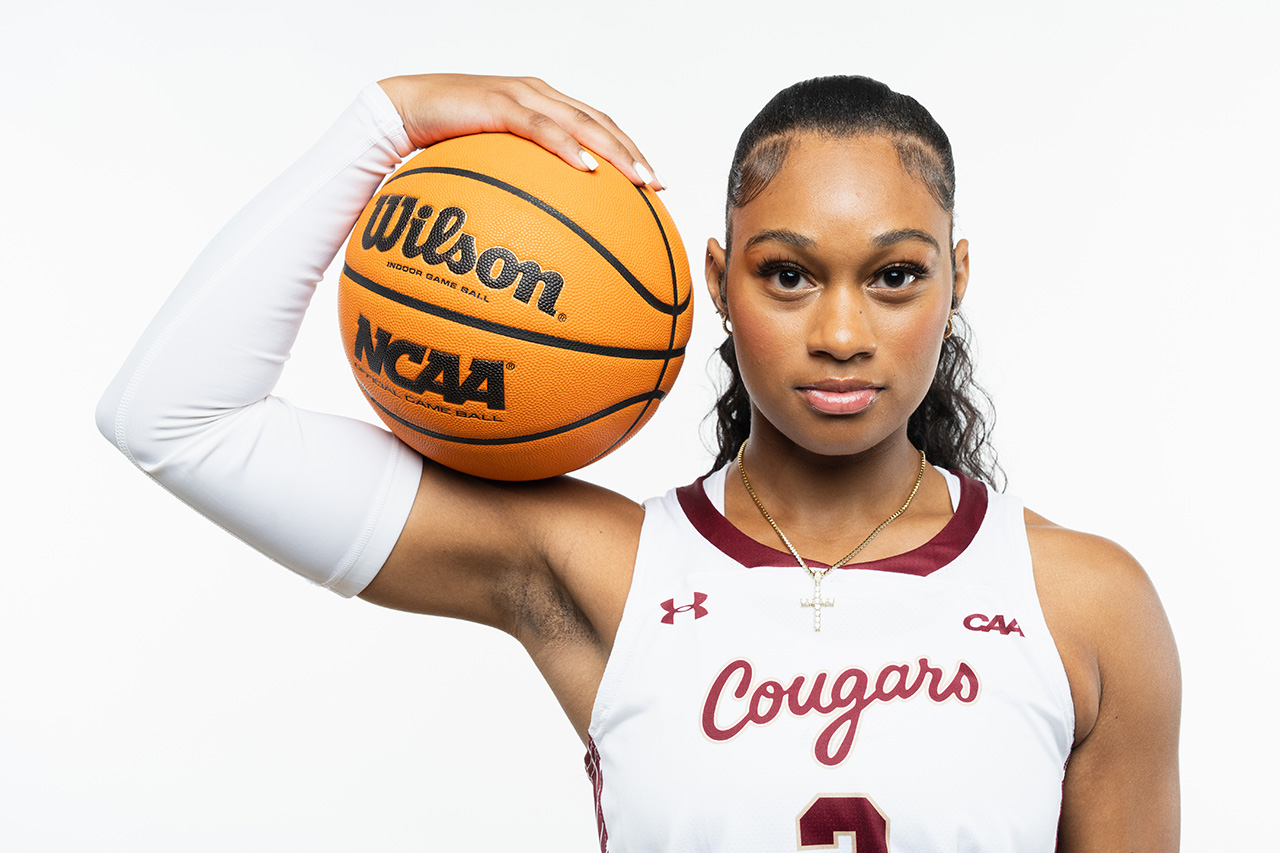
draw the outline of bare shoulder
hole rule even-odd
[[[1106,538],[1064,527],[1029,509],[1024,509],[1024,518],[1034,559],[1044,560],[1057,569],[1066,569],[1072,566],[1079,572],[1117,572],[1135,577],[1145,577],[1145,573],[1134,558],[1121,546]]]
[[[1042,599],[1048,594],[1053,597],[1052,605],[1073,605],[1090,610],[1124,608],[1136,600],[1156,600],[1156,592],[1146,572],[1134,557],[1120,545],[1103,537],[1063,527],[1028,509],[1024,515],[1033,564]],[[1057,602],[1057,597],[1066,595],[1071,601]]]
[[[1172,631],[1154,585],[1139,562],[1121,546],[1105,538],[1064,528],[1028,509],[1025,519],[1035,579],[1045,618],[1057,646],[1070,683],[1076,715],[1075,741],[1064,782],[1059,848],[1064,851],[1105,849],[1176,850],[1178,834],[1178,789],[1177,750],[1181,694],[1180,669]]]
[[[1145,570],[1127,550],[1107,538],[1063,527],[1028,509],[1024,514],[1036,585],[1045,615],[1071,677],[1073,664],[1095,671],[1107,663],[1107,651],[1115,651],[1136,635],[1150,635],[1152,631],[1163,631],[1171,639],[1166,618],[1154,586]],[[1073,693],[1087,699],[1099,691],[1081,679],[1073,679]],[[1079,724],[1094,716],[1089,707],[1097,702],[1077,703],[1078,734],[1084,736]]]

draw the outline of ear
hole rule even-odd
[[[705,259],[705,276],[709,294],[718,313],[723,317],[727,317],[728,310],[726,301],[725,282],[726,259],[724,250],[715,238],[709,238],[707,245],[707,251]]]
[[[952,305],[954,309],[959,307],[966,291],[970,273],[969,254],[969,245],[967,239],[961,239],[956,243],[954,251],[954,277]]]

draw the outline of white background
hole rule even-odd
[[[778,88],[818,73],[865,73],[919,98],[951,134],[959,168],[957,234],[972,241],[973,275],[965,308],[977,335],[980,374],[999,407],[996,439],[1012,491],[1054,521],[1118,539],[1149,569],[1170,614],[1182,653],[1184,849],[1251,850],[1273,838],[1275,742],[1276,473],[1277,151],[1275,16],[1265,2],[1027,3],[733,3],[556,4],[491,0],[386,5],[318,0],[223,0],[219,2],[36,2],[5,10],[0,43],[3,305],[6,364],[0,612],[0,848],[18,851],[258,851],[593,850],[591,795],[577,739],[516,642],[484,628],[387,612],[314,589],[234,541],[152,485],[95,433],[91,408],[148,318],[215,230],[318,135],[368,80],[423,69],[533,74],[609,112],[640,144],[670,189],[664,195],[695,261],[707,236],[721,235],[724,175],[739,130]],[[583,474],[638,499],[692,479],[708,465],[698,426],[713,397],[706,367],[720,330],[704,298],[682,381],[644,434]],[[339,351],[331,280],[318,297],[280,392],[302,405],[371,418]],[[974,767],[974,783],[1018,767]]]

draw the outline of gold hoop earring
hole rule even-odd
[[[954,314],[949,314],[947,324],[944,333],[943,340],[951,338],[954,332],[953,322]]]
[[[726,314],[722,316],[722,327],[726,336],[732,336],[733,333],[728,316]]]

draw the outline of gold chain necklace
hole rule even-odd
[[[765,519],[770,525],[802,568],[808,571],[814,579],[814,595],[801,600],[801,606],[812,607],[814,611],[814,631],[820,631],[822,608],[835,605],[834,598],[823,598],[821,588],[822,580],[831,570],[845,565],[859,553],[886,527],[906,511],[917,493],[922,481],[926,463],[925,451],[921,451],[919,472],[913,488],[903,505],[876,528],[855,548],[843,558],[830,566],[819,568],[808,565],[764,506],[752,487],[746,473],[743,458],[747,442],[743,441],[736,458],[737,466],[744,486]]]

